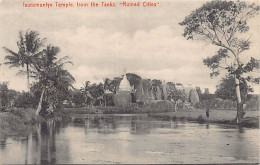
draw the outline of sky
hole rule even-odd
[[[49,44],[60,47],[61,51],[58,57],[70,56],[73,64],[65,66],[77,80],[73,87],[80,88],[86,80],[90,81],[94,83],[102,82],[104,77],[113,78],[123,75],[125,68],[127,73],[135,73],[139,75],[143,78],[158,79],[186,84],[193,84],[193,86],[200,86],[202,90],[207,87],[213,93],[221,77],[211,79],[209,75],[211,71],[201,62],[205,58],[213,55],[219,48],[198,40],[194,41],[185,39],[182,35],[184,29],[178,23],[180,22],[195,9],[199,7],[207,1],[189,0],[173,0],[169,1],[163,0],[153,1],[159,2],[159,6],[155,7],[121,7],[111,8],[107,7],[67,8],[24,8],[22,4],[32,2],[47,2],[55,4],[53,0],[39,1],[33,0],[29,1],[13,0],[0,0],[0,47],[4,46],[12,50],[17,51],[17,44],[19,31],[34,30],[39,32],[41,38],[47,38],[46,44]],[[5,65],[0,65],[0,81],[9,81],[9,88],[21,91],[26,89],[26,76],[16,76],[16,74],[21,68],[10,68]],[[257,32],[260,26],[256,23],[259,17],[255,17],[251,22],[250,31],[252,44],[250,49],[247,53],[259,57],[259,35]],[[60,0],[56,2],[70,2],[75,4],[76,2],[89,3],[89,0],[74,0],[68,1],[64,0]],[[7,54],[0,48],[0,64],[4,62],[4,56]],[[241,60],[248,60],[248,56],[244,56]],[[101,0],[95,0],[95,2],[101,2]],[[111,0],[111,2],[117,2],[119,1]],[[126,2],[133,2],[129,0]]]

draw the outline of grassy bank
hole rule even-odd
[[[13,134],[26,135],[32,128],[33,130],[33,125],[35,124],[38,119],[35,118],[34,113],[35,115],[35,110],[33,109],[13,109],[12,111],[0,113],[0,134],[5,135],[15,135]]]
[[[210,110],[209,117],[206,116],[206,112],[205,109],[182,109],[176,112],[166,110],[151,108],[147,108],[143,109],[139,108],[131,109],[122,109],[115,107],[97,107],[93,109],[85,108],[68,108],[64,109],[64,111],[67,115],[72,114],[70,115],[77,114],[95,114],[99,113],[106,114],[149,114],[150,117],[163,118],[165,118],[175,120],[182,120],[195,121],[201,123],[215,123],[224,124],[237,125],[236,121],[235,120],[236,114],[236,110]],[[259,128],[259,111],[246,111],[246,114],[243,119],[241,124],[238,125],[245,127]]]
[[[205,110],[197,109],[183,109],[181,110],[176,112],[158,113],[154,114],[150,114],[148,115],[152,117],[163,118],[169,118],[173,120],[183,120],[196,121],[200,123],[215,123],[224,124],[237,125],[236,120],[235,122],[236,112],[235,110],[210,110],[209,117],[206,116],[206,112]],[[243,119],[240,125],[240,126],[247,127],[259,128],[259,111],[246,111],[246,114]]]

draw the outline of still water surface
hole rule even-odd
[[[26,163],[33,164],[42,164],[87,163],[91,164],[112,163],[211,163],[255,163],[259,162],[259,129],[240,128],[213,124],[201,124],[182,121],[175,121],[152,118],[145,115],[82,115],[79,117],[72,117],[70,121],[57,122],[49,121],[40,125],[37,130],[23,138],[13,137],[1,137],[0,160],[0,164],[22,164]]]

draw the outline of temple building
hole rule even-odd
[[[127,78],[126,74],[124,74],[124,76],[120,83],[118,92],[124,91],[131,92],[133,89],[130,84],[130,83]]]
[[[123,107],[130,106],[132,102],[132,97],[131,93],[133,92],[133,86],[132,88],[127,78],[126,73],[125,73],[122,80],[121,80],[118,91],[116,91],[116,93],[113,97],[113,101],[115,105],[119,107]]]
[[[178,90],[180,90],[184,91],[187,97],[187,101],[191,102],[194,105],[199,102],[199,98],[197,93],[195,89],[192,85],[193,84],[183,85],[176,85],[172,83],[167,84],[163,81],[157,80],[161,83],[154,83],[149,79],[136,79],[132,87],[126,75],[126,73],[124,73],[123,78],[120,83],[116,92],[113,96],[113,100],[114,104],[118,107],[125,107],[129,106],[133,103],[138,103],[142,102],[147,104],[152,103],[156,103],[162,101],[167,101],[167,97],[170,92],[175,88]]]

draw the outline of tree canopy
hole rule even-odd
[[[241,119],[245,113],[243,111],[242,101],[241,98],[240,83],[243,83],[245,74],[244,73],[255,71],[259,72],[259,60],[254,58],[251,54],[249,62],[241,61],[240,57],[242,53],[250,48],[250,35],[247,37],[243,37],[246,35],[240,35],[249,31],[248,20],[254,17],[259,11],[260,7],[253,3],[247,3],[239,1],[226,1],[214,0],[204,4],[199,8],[194,11],[183,20],[179,25],[184,26],[184,31],[183,36],[188,39],[196,39],[201,40],[219,47],[219,49],[216,54],[203,60],[203,63],[212,70],[211,77],[219,75],[221,70],[225,70],[230,74],[234,76],[234,79],[236,98],[238,106],[237,107],[237,123],[241,122]],[[246,80],[254,82],[259,82],[259,77],[255,78],[248,76]]]
[[[26,66],[27,82],[28,90],[30,90],[30,84],[29,80],[30,76],[30,69],[41,55],[43,54],[43,49],[46,39],[47,38],[42,39],[39,37],[39,33],[36,31],[31,30],[27,30],[25,34],[23,34],[20,30],[19,35],[19,40],[17,43],[18,51],[17,53],[13,51],[6,47],[3,47],[3,48],[7,54],[4,59],[8,61],[3,64],[9,65],[10,68],[15,67],[22,67]],[[19,70],[21,71],[17,74],[20,75],[24,75],[24,70]]]
[[[69,94],[69,89],[75,81],[73,77],[68,71],[63,68],[64,64],[68,63],[72,63],[67,56],[60,58],[56,57],[60,51],[60,48],[55,46],[49,45],[45,46],[46,38],[42,39],[41,40],[40,35],[37,31],[29,30],[23,35],[22,31],[19,34],[19,40],[17,43],[18,48],[18,52],[15,52],[5,47],[3,49],[9,54],[4,58],[8,61],[4,64],[7,64],[11,67],[15,67],[26,66],[26,73],[22,69],[19,73],[20,75],[27,73],[28,87],[30,90],[29,81],[29,77],[32,77],[39,81],[33,84],[32,88],[34,92],[41,91],[41,94],[37,110],[35,111],[37,116],[41,110],[41,105],[44,98],[46,100],[51,111],[57,110],[61,103],[62,99],[65,99]]]
[[[236,98],[235,91],[234,76],[228,75],[222,79],[220,83],[217,87],[217,90],[215,92],[218,98],[225,99],[223,100],[228,99],[235,100]],[[253,92],[253,89],[248,85],[246,80],[245,79],[238,85],[240,85],[240,89],[242,94],[241,93],[242,98],[242,102],[244,102],[246,101],[248,92]]]
[[[194,11],[188,16],[179,24],[185,27],[183,35],[185,37],[188,39],[196,39],[203,40],[206,42],[221,47],[216,54],[203,60],[203,63],[207,66],[212,70],[211,77],[219,75],[220,70],[227,70],[231,74],[235,74],[237,78],[240,78],[242,74],[254,71],[259,69],[259,60],[252,57],[248,63],[244,63],[240,60],[239,55],[250,48],[250,34],[247,38],[239,36],[243,36],[239,34],[248,32],[249,30],[248,20],[254,17],[259,11],[259,6],[253,3],[249,4],[239,1],[235,2],[231,1],[223,1],[215,0],[206,3],[201,7]],[[249,77],[248,80],[256,80],[251,77]],[[259,81],[259,77],[256,81],[256,82]]]

